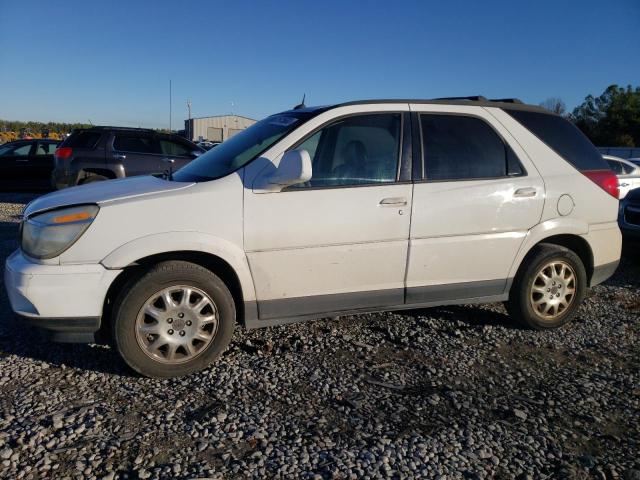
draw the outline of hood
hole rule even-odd
[[[24,211],[25,216],[41,211],[49,210],[55,208],[83,204],[103,204],[128,198],[139,197],[187,188],[195,184],[191,182],[177,182],[164,180],[153,176],[140,176],[116,180],[112,180],[73,187],[48,194],[38,198],[28,204]]]

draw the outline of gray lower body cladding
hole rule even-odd
[[[347,293],[262,301],[257,303],[253,302],[245,302],[245,327],[249,329],[292,323],[311,319],[337,315],[354,314],[376,311],[422,308],[454,304],[488,303],[504,301],[508,298],[508,287],[512,282],[505,280],[482,281],[387,290]]]

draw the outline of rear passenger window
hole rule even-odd
[[[546,113],[505,109],[505,111],[530,131],[578,170],[601,170],[608,169],[607,164],[600,153],[589,140],[575,125],[561,117]]]
[[[136,153],[149,154],[155,153],[153,139],[150,137],[136,135],[116,134],[113,144],[114,149],[120,151]]]
[[[454,115],[427,114],[421,116],[424,163],[426,179],[436,181],[493,178],[519,175],[524,172],[513,152],[487,123],[478,118]]]
[[[38,142],[38,145],[36,150],[35,155],[53,155],[57,147],[57,144],[48,142]]]
[[[621,176],[624,172],[623,171],[623,164],[614,160],[607,160],[607,162],[611,170],[615,173]]]
[[[99,139],[101,135],[99,132],[86,131],[82,132],[73,133],[64,143],[64,147],[83,148],[87,148],[89,149],[94,148]]]
[[[624,164],[622,164],[622,167],[624,174],[631,174],[636,169],[630,165]]]
[[[187,146],[172,140],[160,139],[160,145],[161,153],[171,156],[190,156],[192,153],[192,149]]]

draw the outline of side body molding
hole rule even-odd
[[[229,241],[204,233],[192,231],[176,231],[149,235],[135,239],[119,247],[110,253],[100,262],[107,269],[121,269],[143,258],[157,254],[179,251],[193,251],[211,254],[220,258],[229,264],[237,274],[242,290],[244,302],[255,302],[255,289],[246,256],[243,250]]]

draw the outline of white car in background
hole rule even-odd
[[[617,178],[591,142],[570,122],[541,108],[511,100],[461,99],[360,101],[314,108],[301,107],[265,118],[166,177],[141,176],[66,189],[36,199],[25,208],[19,248],[6,260],[5,283],[13,310],[61,341],[93,341],[95,332],[110,331],[117,350],[133,369],[152,378],[184,375],[206,367],[227,349],[236,323],[251,329],[351,313],[457,304],[505,302],[510,315],[527,327],[543,330],[561,327],[575,317],[588,289],[612,276],[620,260],[622,237],[617,221],[619,207]]]
[[[603,155],[609,166],[614,172],[618,178],[619,192],[619,198],[623,199],[630,190],[640,187],[640,166],[632,161],[634,159],[628,160],[609,155]]]
[[[198,142],[197,145],[205,149],[205,150],[209,150],[215,147],[221,143],[222,142],[202,141],[200,142]]]

